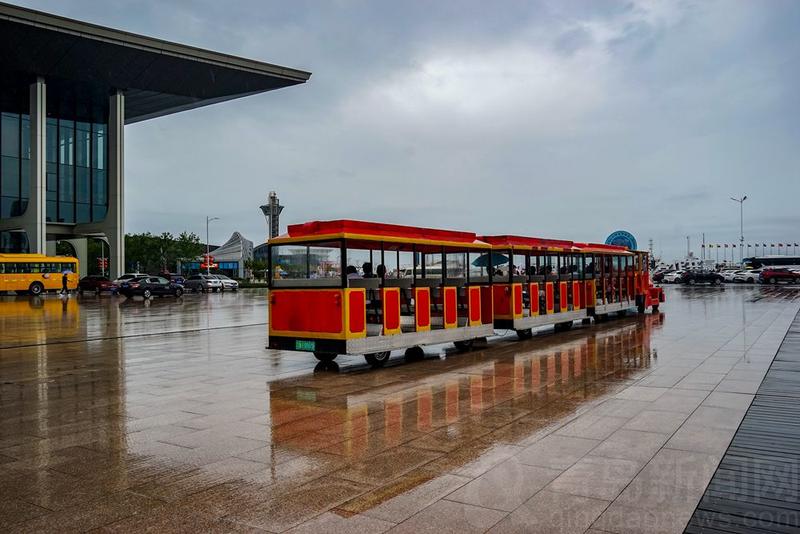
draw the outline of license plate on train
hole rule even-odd
[[[303,340],[295,340],[295,350],[302,351],[315,351],[315,341]]]

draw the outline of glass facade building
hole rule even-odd
[[[107,170],[107,124],[48,118],[46,128],[46,221],[57,223],[86,223],[103,221],[107,212],[108,191]],[[3,112],[0,116],[0,154],[2,161],[0,168],[0,219],[22,215],[27,207],[29,197],[30,147],[30,123],[28,115]]]

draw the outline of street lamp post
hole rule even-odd
[[[743,260],[743,246],[744,242],[743,233],[743,205],[744,201],[748,198],[746,194],[740,198],[729,197],[734,201],[740,203],[740,265]]]
[[[217,217],[212,217],[206,216],[206,238],[207,236],[206,243],[207,247],[206,260],[207,275],[211,274],[210,273],[210,255],[209,232],[209,222],[220,219]]]

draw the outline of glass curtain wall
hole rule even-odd
[[[0,113],[0,219],[22,215],[26,209],[29,197],[28,176],[30,165],[30,125],[28,116],[10,113]]]
[[[107,210],[107,126],[103,124],[48,118],[46,136],[46,217],[48,222],[81,223],[100,221],[104,220]],[[26,210],[29,198],[30,148],[30,123],[28,115],[2,112],[0,116],[0,219],[22,215]]]

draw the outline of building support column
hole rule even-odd
[[[124,124],[125,120],[124,105],[124,93],[118,91],[110,96],[109,111],[108,139],[109,143],[108,164],[108,210],[106,218],[102,226],[109,245],[109,277],[113,280],[125,272],[124,211]]]
[[[43,78],[39,77],[36,82],[29,86],[30,145],[30,158],[29,175],[22,178],[29,180],[29,196],[26,208],[22,215],[0,220],[0,230],[15,231],[23,230],[26,234],[29,252],[42,254],[46,252],[46,106],[46,86]]]
[[[82,277],[88,274],[88,238],[70,238],[61,240],[70,243],[75,251],[75,256],[78,261],[78,274]]]

